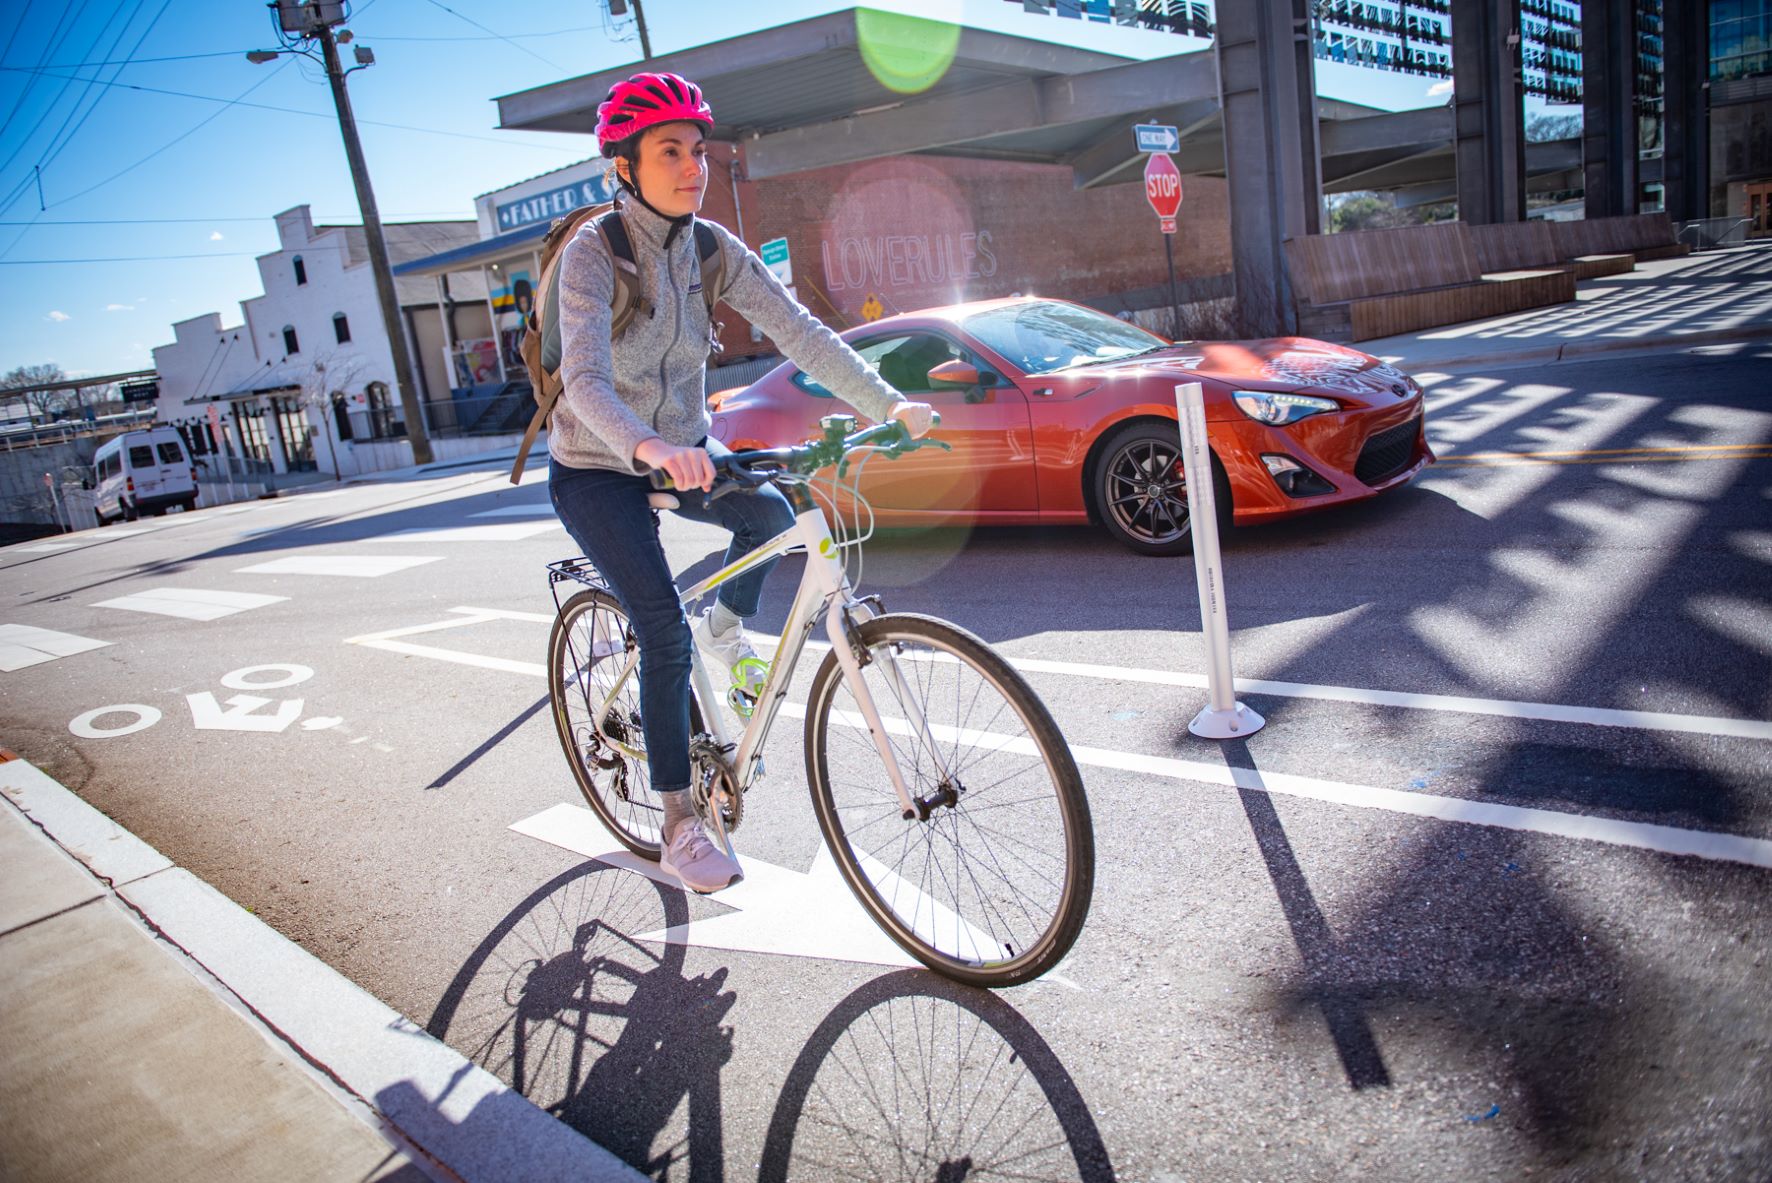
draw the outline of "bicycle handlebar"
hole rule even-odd
[[[754,489],[787,473],[806,475],[836,463],[841,476],[846,470],[848,454],[858,448],[875,446],[890,459],[929,445],[951,451],[950,444],[926,437],[912,438],[903,424],[895,419],[857,431],[852,430],[856,421],[852,415],[828,415],[821,420],[825,436],[796,446],[739,451],[711,457],[717,480],[704,499],[705,504],[735,491]],[[652,489],[678,491],[665,471],[653,468],[647,473]],[[932,413],[932,427],[941,423],[939,413]]]

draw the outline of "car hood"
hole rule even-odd
[[[1190,378],[1206,379],[1230,388],[1283,391],[1320,391],[1345,397],[1384,401],[1412,394],[1416,388],[1404,372],[1363,352],[1317,340],[1301,338],[1275,338],[1249,341],[1187,342],[1124,362],[1089,366],[1063,373],[1064,378],[1091,376],[1093,381],[1154,373],[1184,381]]]

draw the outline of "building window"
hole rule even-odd
[[[342,313],[336,313],[332,319],[336,341],[341,344],[350,342],[351,336],[347,316]]]
[[[304,262],[300,255],[293,257],[293,270],[296,284],[299,286],[307,284],[307,279]]]
[[[282,331],[283,340],[286,354],[292,355],[299,352],[299,342],[295,329],[291,326],[285,326]]]
[[[286,467],[291,471],[315,471],[317,467],[313,447],[312,428],[299,398],[272,398],[271,405],[281,437]]]
[[[370,382],[366,388],[371,438],[380,439],[397,438],[404,435],[404,424],[396,420],[389,388],[384,382]]]
[[[243,403],[235,403],[234,416],[239,431],[242,451],[247,458],[259,461],[268,469],[271,461],[271,454],[266,431],[263,423],[264,409],[256,405],[250,407]]]

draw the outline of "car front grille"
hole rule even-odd
[[[1406,422],[1377,433],[1368,439],[1362,449],[1355,466],[1355,477],[1369,486],[1381,483],[1406,468],[1414,452],[1414,445],[1422,424],[1419,415]]]

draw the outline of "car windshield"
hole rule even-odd
[[[975,314],[964,321],[965,330],[1026,374],[1040,374],[1089,363],[1113,361],[1167,347],[1167,341],[1134,325],[1091,309],[1065,303],[1038,301],[1006,306]]]

